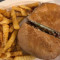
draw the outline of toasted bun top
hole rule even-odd
[[[18,33],[18,43],[19,45],[22,49],[30,54],[31,54],[39,58],[46,59],[50,59],[54,58],[60,54],[60,39],[56,38],[53,36],[41,31],[38,29],[34,28],[34,27],[29,25],[25,23],[25,24],[22,25]]]
[[[42,4],[33,11],[32,14],[27,18],[29,19],[37,22],[41,24],[51,28],[52,29],[56,30],[56,31],[60,32],[60,5],[58,5],[51,3],[44,3]]]

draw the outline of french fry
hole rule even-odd
[[[15,40],[17,33],[16,29],[12,34],[10,38],[4,48],[4,52],[9,48],[10,48]]]
[[[0,31],[3,31],[2,25],[0,25]]]
[[[0,21],[4,20],[3,19],[3,15],[1,13],[0,15]]]
[[[14,41],[12,45],[7,51],[8,52],[10,52],[15,50],[16,52],[15,43]]]
[[[7,58],[11,57],[11,53],[9,52],[4,53],[6,54],[6,58]]]
[[[22,16],[27,16],[27,13],[24,9],[17,7],[16,8],[15,6],[11,8],[19,12],[21,12]]]
[[[10,57],[11,58],[4,59],[7,60],[14,60],[14,59]]]
[[[23,9],[21,8],[20,7],[22,16],[27,16],[27,12]]]
[[[11,56],[22,56],[23,55],[22,51],[18,51],[14,52],[11,52]]]
[[[29,55],[27,56],[27,54],[26,53],[23,53],[22,49],[20,47],[16,42],[17,40],[16,40],[17,38],[16,38],[17,37],[17,32],[18,32],[18,30],[20,27],[19,27],[19,23],[27,16],[32,12],[33,8],[37,7],[39,5],[39,2],[33,3],[32,4],[28,4],[28,5],[14,6],[12,7],[11,11],[7,11],[7,10],[0,9],[0,58],[5,59],[5,60],[33,60],[35,57],[32,56],[29,56]],[[26,55],[26,56],[23,56],[23,55]],[[12,24],[12,23],[14,23]],[[15,58],[14,58],[15,57]],[[14,58],[14,59],[13,58]]]
[[[13,25],[14,29],[19,29],[20,28],[16,17],[15,11],[12,9],[11,14]]]
[[[11,57],[9,58],[5,59],[7,60],[15,60]]]
[[[0,48],[1,50],[3,39],[3,34],[4,33],[0,32]]]
[[[19,12],[16,12],[16,16],[18,17],[23,15]]]
[[[13,32],[14,28],[12,24],[9,30],[9,32]]]
[[[10,19],[4,17],[2,21],[0,22],[1,26],[3,24],[8,24],[12,23],[12,20],[8,20]]]
[[[39,2],[35,2],[35,3],[25,5],[31,8],[33,8],[39,6],[40,3]]]
[[[8,40],[9,32],[9,25],[5,24],[3,24],[3,46],[5,46]]]
[[[13,49],[10,48],[6,51],[9,52]]]
[[[32,56],[31,56],[18,56],[13,59],[15,60],[32,60],[36,58]]]
[[[5,13],[6,11],[7,10],[0,9],[0,13]]]
[[[18,22],[20,23],[24,18],[25,17],[17,17]]]
[[[7,10],[0,9],[0,13],[4,15],[5,17],[10,18],[11,17],[10,12],[6,11]]]
[[[11,15],[10,11],[5,11],[7,12],[3,13],[4,16],[8,18],[12,17],[11,16]]]
[[[32,9],[31,8],[24,5],[20,5],[19,7],[20,7],[27,10],[31,11]]]

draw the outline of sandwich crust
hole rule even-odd
[[[59,5],[52,3],[44,3],[42,4],[34,10],[30,16],[28,16],[28,19],[31,20],[35,21],[50,28],[55,30],[59,32],[60,32],[60,5]]]
[[[41,31],[38,29],[34,28],[34,27],[29,25],[25,23],[21,26],[21,27],[18,33],[18,43],[21,48],[28,53],[33,55],[41,59],[52,59],[56,57],[60,54],[60,39],[56,38],[53,36]]]

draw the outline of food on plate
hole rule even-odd
[[[23,55],[22,51],[18,51],[14,52],[11,52],[11,56],[22,56]]]
[[[21,6],[19,5],[18,6],[12,6],[12,8],[10,10],[6,10],[6,9],[0,9],[0,60],[14,60],[17,57],[18,58],[22,56],[22,59],[23,59],[23,56],[25,56],[24,58],[26,57],[25,54],[27,55],[27,58],[28,58],[28,56],[27,53],[26,53],[21,49],[21,47],[17,44],[18,39],[17,39],[17,33],[20,27],[20,23],[23,21],[24,18],[26,18],[28,15],[31,14],[33,10],[33,8],[31,8],[31,7],[34,7],[34,8],[36,7],[39,6],[39,3],[38,2],[37,3],[33,3],[28,6],[31,6],[31,7],[28,7],[27,5],[21,5]],[[33,5],[33,4],[35,4]],[[18,57],[18,56],[20,56]],[[32,5],[32,6],[31,5]],[[30,56],[30,55],[29,55]]]
[[[13,59],[15,60],[32,60],[36,58],[32,56],[31,56],[18,56]]]
[[[1,48],[3,40],[3,33],[4,32],[0,31],[0,48]]]
[[[1,13],[0,15],[0,21],[4,20],[3,19],[3,15]]]
[[[22,16],[27,16],[27,14],[25,10],[19,7],[14,7],[16,6],[12,7],[13,9],[19,12],[21,12]]]
[[[6,10],[0,9],[0,14],[3,14],[5,17],[10,18],[10,12]]]
[[[12,26],[11,24],[9,31],[9,32],[13,32],[14,30],[13,24]]]
[[[23,16],[22,15],[21,12],[16,12],[16,16],[19,17]]]
[[[11,47],[15,40],[17,33],[17,31],[14,31],[11,36],[4,48],[4,52],[5,51],[9,48]]]
[[[11,22],[13,21],[5,17],[3,17],[3,19],[0,23],[0,25],[7,24],[13,23]]]
[[[13,21],[13,25],[14,29],[19,29],[20,28],[16,17],[15,11],[12,9],[11,13],[12,21]]]
[[[17,17],[18,23],[20,23],[24,18],[25,17]]]
[[[32,9],[29,7],[22,5],[18,6],[20,7],[27,10],[31,11]]]
[[[60,5],[59,5],[52,3],[44,3],[42,4],[33,11],[32,14],[31,14],[26,18],[28,19],[26,23],[22,24],[22,26],[21,26],[19,31],[18,34],[18,43],[23,50],[32,55],[42,59],[53,59],[60,55],[60,38],[59,40],[60,36],[60,32],[59,34],[60,30],[60,27],[59,29],[60,25]],[[30,22],[32,22],[33,21],[38,23],[42,25],[41,26],[37,26],[36,24]],[[54,30],[53,33],[55,35],[51,35],[50,29],[51,31],[51,29]],[[45,26],[47,27],[43,27],[43,25]]]
[[[59,18],[60,14],[59,11],[60,13],[60,6],[56,4],[48,3],[42,3],[44,4],[40,4],[42,5],[37,8],[36,7],[36,11],[35,9],[34,11],[28,18],[33,21],[35,21],[46,26],[59,32],[60,32],[60,27],[59,29],[60,23],[60,19],[59,21],[60,17]],[[36,17],[36,18],[35,19],[35,17]]]
[[[3,46],[5,46],[8,40],[9,32],[9,25],[5,24],[3,24]]]

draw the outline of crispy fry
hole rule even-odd
[[[10,10],[9,12],[7,11],[4,13],[3,14],[5,17],[10,18],[11,16]]]
[[[11,53],[9,52],[4,53],[6,54],[6,58],[9,58],[11,55]]]
[[[27,10],[31,11],[32,9],[31,8],[24,5],[20,5],[19,7],[20,7]]]
[[[22,16],[27,16],[27,12],[23,9],[18,7],[13,6],[15,7],[11,7],[15,10],[21,12]]]
[[[39,6],[39,2],[35,2],[35,3],[25,5],[31,8],[33,8]]]
[[[22,51],[18,51],[14,52],[11,52],[11,56],[22,56],[23,55]]]
[[[5,59],[7,60],[14,60],[14,59],[10,57],[10,58]]]
[[[7,52],[11,52],[15,50],[16,52],[15,43],[14,41],[12,45],[7,51]]]
[[[5,17],[10,18],[11,17],[10,12],[9,10],[9,12],[5,10],[0,9],[0,13],[4,15]]]
[[[6,51],[9,52],[13,49],[10,48]]]
[[[3,19],[3,15],[1,13],[0,15],[0,21],[4,20]]]
[[[12,34],[6,45],[5,44],[4,51],[5,51],[12,46],[12,45],[15,40],[17,33],[16,29]]]
[[[0,9],[0,13],[5,13],[6,11],[7,10]]]
[[[22,16],[27,16],[27,12],[23,9],[21,7],[21,12]]]
[[[16,16],[18,17],[23,15],[19,12],[16,12]]]
[[[11,13],[13,24],[14,29],[19,29],[20,28],[16,17],[15,11],[12,9]]]
[[[8,24],[12,23],[12,20],[10,20],[4,17],[2,21],[0,22],[1,26],[3,24]]]
[[[9,30],[9,32],[13,32],[14,28],[12,24]]]
[[[24,18],[25,17],[17,17],[18,22],[20,23]]]
[[[7,42],[9,33],[9,25],[5,24],[3,24],[3,46],[5,46]]]
[[[35,58],[33,56],[23,56],[23,55],[27,55],[25,52],[23,52],[19,45],[17,44],[17,40],[16,40],[17,38],[16,37],[17,37],[17,33],[18,31],[17,31],[20,27],[19,27],[20,22],[27,16],[32,12],[33,9],[39,5],[39,3],[37,2],[36,3],[28,4],[28,5],[14,6],[14,7],[12,7],[12,9],[10,11],[4,10],[3,9],[0,9],[0,58],[5,59],[5,60],[31,60]],[[15,57],[15,58],[14,57]],[[14,59],[13,59],[14,58]]]
[[[3,31],[2,25],[0,25],[0,31]]]
[[[3,34],[0,30],[0,48],[1,50],[3,39]]]
[[[18,56],[13,59],[15,60],[32,60],[36,58],[32,56],[31,56]]]

